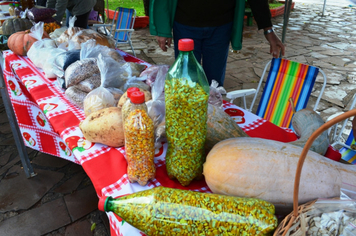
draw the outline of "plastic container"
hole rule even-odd
[[[19,3],[15,3],[15,6],[14,10],[15,16],[20,16],[20,12],[22,11],[19,5]]]
[[[8,11],[10,15],[11,16],[15,16],[15,4],[13,3],[9,5]]]
[[[190,39],[180,39],[178,45],[179,53],[176,60],[167,73],[165,81],[166,124],[166,134],[168,142],[168,148],[166,156],[166,165],[169,178],[175,178],[184,186],[188,186],[193,179],[202,177],[203,164],[205,160],[204,146],[207,130],[207,115],[209,92],[209,85],[205,74],[202,67],[197,61],[193,53],[194,45],[194,41]]]
[[[133,92],[130,97],[131,101],[131,106],[130,111],[124,123],[125,141],[125,147],[126,157],[128,165],[127,170],[128,179],[132,182],[137,182],[142,186],[146,185],[148,181],[154,179],[156,170],[155,171],[154,157],[155,153],[154,140],[154,127],[153,122],[149,116],[148,116],[144,93],[139,91]]]
[[[130,98],[132,93],[136,91],[140,91],[139,88],[135,87],[131,87],[129,88],[128,88],[126,92],[128,100],[127,98],[126,102],[123,105],[121,110],[122,112],[122,123],[124,124],[125,121],[127,117],[131,107],[131,102]]]
[[[134,193],[130,195],[115,199],[110,197],[106,198],[104,197],[99,199],[98,209],[102,211],[112,211],[131,225],[151,236],[160,235],[264,235],[270,235],[277,226],[278,220],[274,214],[275,210],[274,205],[268,202],[262,200],[251,198],[243,198],[207,193],[161,187],[155,188]]]

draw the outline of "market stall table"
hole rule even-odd
[[[155,152],[156,178],[145,186],[141,186],[137,183],[130,183],[127,176],[127,166],[124,147],[114,148],[97,143],[92,143],[86,140],[78,126],[80,122],[85,119],[84,111],[73,104],[66,98],[64,91],[57,83],[57,79],[47,79],[41,69],[36,68],[28,58],[16,55],[9,50],[2,53],[5,61],[3,70],[4,78],[14,112],[16,116],[18,126],[26,146],[30,147],[41,152],[47,153],[73,162],[81,165],[93,183],[98,197],[107,196],[117,197],[135,192],[160,186],[204,192],[211,192],[204,180],[194,181],[187,187],[182,187],[178,181],[169,179],[166,172],[165,158],[168,143],[162,143],[161,147]],[[281,128],[233,104],[224,101],[223,108],[249,136],[288,142],[296,140],[297,136],[291,129]],[[112,212],[107,213],[110,222],[112,235],[144,235],[143,233],[122,220]],[[119,51],[126,61],[134,62],[148,66],[151,65],[124,52]]]

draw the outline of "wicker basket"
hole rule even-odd
[[[326,130],[332,126],[348,118],[356,115],[356,108],[340,115],[329,121],[325,123],[312,134],[305,145],[300,156],[297,167],[294,185],[293,202],[293,212],[286,216],[282,222],[278,226],[273,235],[275,236],[279,235],[286,236],[299,236],[306,235],[309,217],[307,215],[308,211],[310,211],[317,199],[304,204],[298,206],[298,199],[300,178],[303,165],[305,159],[309,149],[316,138]]]

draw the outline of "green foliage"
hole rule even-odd
[[[144,0],[108,0],[110,10],[114,10],[118,7],[133,8],[136,10],[137,16],[145,16],[143,1]]]

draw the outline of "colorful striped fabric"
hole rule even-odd
[[[341,153],[342,157],[341,157],[343,160],[348,162],[352,164],[356,164],[356,151],[349,149],[345,147],[343,147],[338,151]],[[352,129],[347,140],[345,144],[349,145],[350,146],[354,144],[355,144],[354,135]]]
[[[293,115],[293,111],[289,99],[293,98],[295,109],[297,111],[306,107],[319,70],[318,68],[300,63],[279,58],[273,58],[272,60],[270,69],[264,89],[256,114],[261,117],[275,124],[280,127],[287,127],[291,128],[291,120]]]
[[[131,29],[132,27],[132,22],[134,13],[134,9],[127,8],[123,8],[119,7],[117,11],[116,13],[115,11],[114,19],[118,19],[117,20],[116,29]],[[115,32],[114,37],[117,41],[127,41],[128,39],[128,33],[126,32]],[[117,18],[116,17],[117,14]]]

